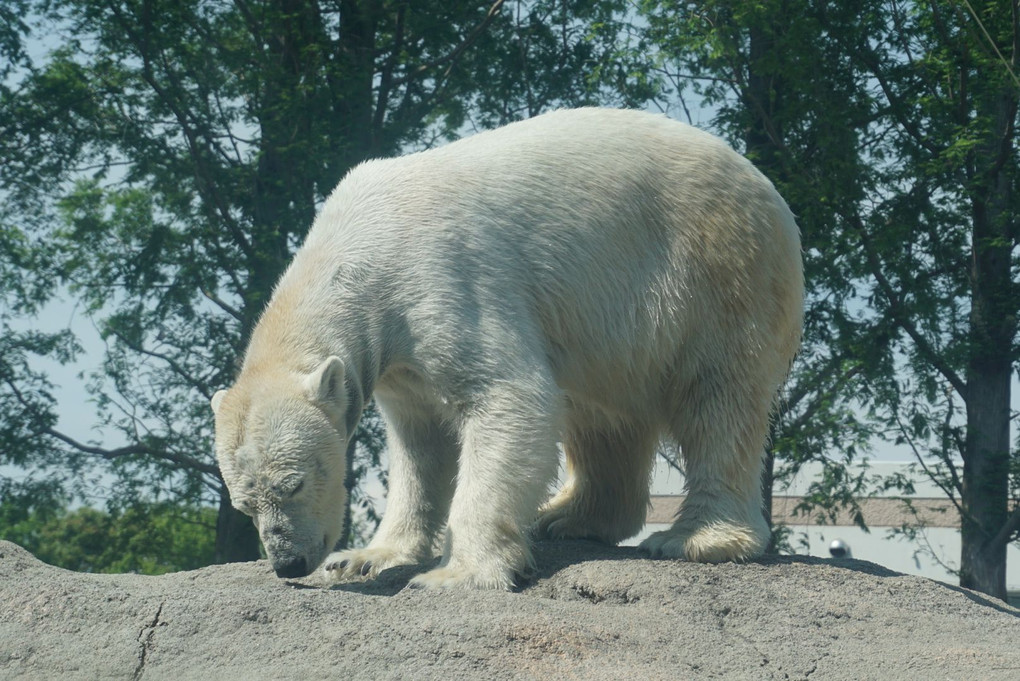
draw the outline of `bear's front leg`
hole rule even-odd
[[[556,442],[558,400],[551,382],[530,381],[523,384],[501,383],[498,392],[476,407],[463,421],[462,446],[457,484],[451,507],[442,561],[439,567],[412,579],[411,588],[434,587],[460,587],[509,590],[514,586],[518,575],[526,574],[533,566],[526,531],[555,477],[558,464]]]
[[[400,565],[421,563],[431,558],[436,537],[447,517],[453,492],[458,446],[456,434],[433,413],[420,405],[380,399],[379,404],[387,429],[387,441],[390,463],[387,507],[377,532],[367,547],[336,552],[329,555],[322,567],[333,582],[375,577],[382,570]]]

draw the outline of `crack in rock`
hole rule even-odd
[[[627,590],[613,589],[598,589],[592,586],[580,584],[575,584],[572,588],[577,595],[593,603],[598,604],[604,602],[609,602],[615,604],[630,604],[639,601],[641,597],[632,595]]]
[[[144,671],[147,656],[156,627],[160,625],[159,619],[166,601],[161,601],[153,620],[141,629],[136,640],[140,643],[139,661],[134,672],[133,681],[139,681]]]
[[[738,631],[726,625],[726,619],[734,610],[729,606],[726,606],[712,611],[716,618],[716,625],[721,634],[725,637],[730,637],[740,641],[752,649],[760,657],[759,664],[760,667],[766,667],[771,666],[772,662],[767,654],[759,647],[757,642],[749,636]]]

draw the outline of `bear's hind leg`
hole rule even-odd
[[[755,558],[765,550],[769,539],[769,529],[762,512],[761,479],[763,450],[766,436],[771,396],[728,390],[726,386],[734,383],[702,379],[688,393],[688,397],[677,411],[674,435],[681,446],[687,483],[687,494],[671,529],[650,535],[639,547],[655,557],[678,558],[700,562],[742,561]]]
[[[564,486],[541,510],[534,532],[538,538],[586,538],[614,544],[638,533],[645,522],[649,497],[649,481],[658,434],[654,429],[644,425],[625,423],[611,426],[607,424],[599,428],[577,425],[569,427],[563,442],[567,464],[568,479]]]
[[[390,461],[387,506],[378,530],[367,547],[336,552],[327,557],[323,567],[328,576],[337,581],[376,576],[382,570],[399,565],[422,563],[431,557],[436,538],[446,519],[453,491],[458,445],[455,432],[432,411],[419,404],[379,400],[387,431],[387,447]]]

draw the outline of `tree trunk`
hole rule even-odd
[[[329,41],[317,3],[307,0],[273,0],[261,22],[250,26],[253,36],[266,45],[261,57],[265,79],[257,112],[259,120],[259,156],[252,189],[251,234],[255,255],[249,265],[249,275],[242,309],[241,338],[245,346],[279,278],[291,260],[290,246],[312,226],[316,196],[330,192],[340,175],[372,154],[373,86],[376,34],[381,5],[376,1],[342,0],[337,60],[340,66],[327,71],[327,83],[318,84],[316,75],[336,43]],[[258,540],[249,520],[231,508],[225,492],[219,513],[217,551],[223,560],[247,560],[258,556]],[[321,156],[309,152],[309,145],[333,146],[335,161],[321,162]]]
[[[1008,519],[1008,476],[1010,445],[1009,440],[1010,370],[1009,345],[1004,345],[996,358],[978,357],[972,359],[968,373],[967,429],[962,490],[961,551],[961,585],[1002,599],[1006,597],[1005,572],[1007,543],[994,539]]]
[[[322,170],[310,148],[317,143],[314,120],[320,95],[314,85],[319,64],[325,57],[324,32],[316,3],[305,0],[275,0],[260,29],[266,43],[262,58],[264,65],[264,84],[258,112],[259,124],[259,154],[252,195],[253,242],[257,259],[252,264],[245,312],[257,318],[290,260],[290,248],[294,235],[303,235],[311,225],[315,212],[316,181]]]
[[[786,86],[781,74],[775,73],[775,69],[766,66],[776,43],[775,36],[782,28],[774,23],[767,26],[755,25],[749,29],[749,48],[747,74],[747,88],[743,93],[744,105],[750,114],[750,125],[745,135],[747,155],[757,168],[774,182],[781,181],[783,172],[781,141],[782,137],[782,122],[775,114],[781,109],[783,92]]]
[[[772,554],[777,553],[775,529],[773,525],[773,513],[772,509],[773,497],[775,454],[771,445],[766,448],[764,455],[764,463],[761,484],[762,493],[763,513],[765,519],[770,529],[770,539],[765,553]]]
[[[344,515],[341,534],[333,550],[338,551],[350,548],[353,528],[352,503],[352,493],[358,480],[354,466],[354,462],[357,446],[357,437],[351,437],[348,443],[346,454],[346,468],[344,485],[347,495],[347,500],[343,510]]]
[[[382,150],[390,151],[380,138],[386,111],[376,111],[373,90],[376,73],[377,33],[382,14],[382,4],[376,0],[340,0],[339,52],[335,55],[339,66],[336,72],[339,77],[332,80],[331,86],[335,104],[335,139],[343,143],[336,151],[341,174]]]
[[[215,557],[215,563],[242,562],[256,560],[260,558],[258,533],[252,519],[233,508],[224,484],[221,489],[216,528]]]
[[[961,585],[1005,600],[1006,541],[998,535],[1008,520],[1010,444],[1009,436],[1013,346],[1018,321],[1011,271],[1015,225],[1011,224],[1011,188],[1010,165],[1014,163],[1013,126],[1017,110],[1017,94],[1011,89],[991,99],[988,109],[992,124],[985,143],[976,150],[970,172],[972,183],[972,233],[970,349],[967,365],[967,428],[961,496],[963,515],[961,522]]]

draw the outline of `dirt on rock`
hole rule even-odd
[[[407,590],[407,582],[422,567],[389,569],[373,582],[327,586],[316,579],[278,580],[265,561],[217,566],[157,577],[74,573],[43,564],[18,546],[0,540],[0,679],[347,679],[670,679],[941,679],[1020,679],[1020,610],[967,589],[897,573],[863,561],[831,561],[802,557],[769,557],[751,563],[710,565],[646,559],[633,548],[611,548],[588,542],[539,543],[535,548],[540,571],[517,592]]]

